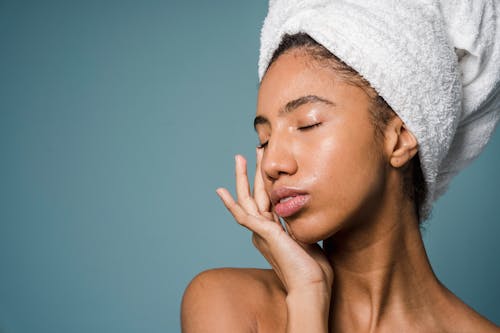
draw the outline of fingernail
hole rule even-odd
[[[246,160],[245,159],[242,155],[238,154],[236,155],[235,156],[235,161],[238,163],[244,163],[242,162]]]

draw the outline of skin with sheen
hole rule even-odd
[[[271,265],[272,269],[215,269],[203,272],[193,279],[184,295],[181,314],[183,332],[492,332],[500,332],[499,328],[475,312],[443,286],[434,275],[425,252],[414,204],[403,192],[403,169],[419,149],[416,139],[397,116],[385,127],[383,143],[375,141],[375,130],[369,114],[370,99],[365,90],[341,80],[333,70],[319,64],[302,49],[293,49],[282,54],[268,69],[260,85],[255,126],[260,144],[257,150],[257,170],[252,194],[246,172],[246,159],[236,155],[236,199],[225,189],[216,190],[224,204],[239,223],[251,231],[254,244]],[[280,225],[279,216],[283,218],[286,230]],[[322,248],[316,243],[323,240]]]

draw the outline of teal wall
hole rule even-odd
[[[216,266],[268,266],[252,246],[249,233],[234,223],[214,193],[217,186],[233,187],[233,155],[240,152],[252,158],[256,139],[252,127],[257,87],[258,32],[266,12],[266,1],[88,1],[0,1],[0,333],[57,332],[179,332],[179,304],[185,286],[198,271]],[[444,283],[481,313],[500,324],[500,269],[499,265],[500,197],[500,134],[498,130],[483,156],[455,180],[448,194],[440,200],[424,235],[435,270]]]

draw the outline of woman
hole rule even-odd
[[[251,194],[244,157],[236,156],[236,201],[225,188],[216,192],[237,221],[252,231],[254,243],[274,269],[220,269],[203,272],[192,281],[185,293],[182,306],[183,332],[500,332],[499,328],[466,305],[441,284],[433,273],[424,249],[419,224],[428,217],[432,203],[445,189],[451,178],[481,151],[499,119],[497,83],[500,73],[499,25],[495,21],[499,14],[494,2],[470,3],[423,1],[272,1],[262,32],[259,71],[261,80],[254,124],[259,140],[254,188]],[[452,29],[469,24],[476,39]]]

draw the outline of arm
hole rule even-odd
[[[287,310],[287,333],[298,332],[328,332],[328,325],[330,298],[329,292],[321,289],[316,290],[312,289],[301,293],[288,294],[286,298]]]
[[[236,190],[238,199],[237,203],[226,189],[218,189],[217,192],[227,208],[239,223],[252,231],[254,244],[270,264],[285,288],[287,293],[286,301],[288,318],[287,319],[287,332],[328,332],[328,318],[333,278],[333,270],[319,245],[315,244],[305,244],[297,242],[282,227],[277,216],[272,212],[269,198],[265,192],[260,167],[263,151],[257,150],[257,166],[253,197],[250,193],[246,168],[246,161],[239,155],[236,159]]]

